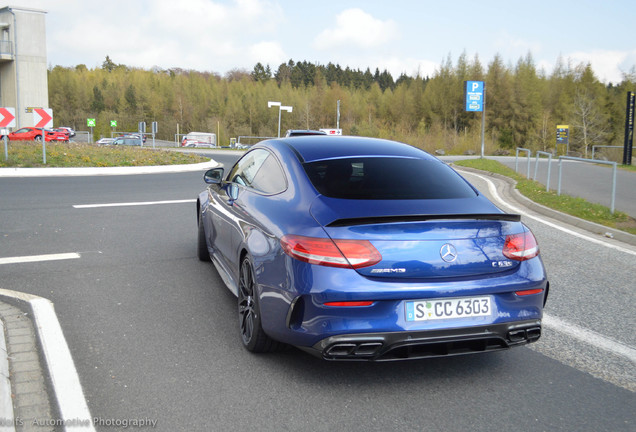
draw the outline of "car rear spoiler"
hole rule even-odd
[[[522,217],[518,214],[494,213],[489,214],[438,214],[416,215],[386,216],[380,216],[353,218],[336,219],[325,226],[329,227],[339,227],[385,223],[414,222],[437,220],[487,220],[500,221],[519,222]]]

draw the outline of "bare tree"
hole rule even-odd
[[[602,113],[598,106],[598,101],[591,92],[584,88],[578,88],[574,100],[574,108],[573,113],[574,117],[573,126],[580,136],[584,150],[584,154],[587,159],[588,150],[591,145],[603,143],[608,134],[608,126]]]

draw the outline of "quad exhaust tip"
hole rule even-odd
[[[519,329],[508,332],[508,339],[511,343],[528,342],[533,342],[539,339],[541,335],[541,327],[537,326],[523,329]]]
[[[322,357],[327,360],[387,360],[405,358],[413,358],[436,357],[469,353],[500,350],[523,344],[537,341],[541,335],[541,325],[536,325],[524,328],[517,328],[499,336],[493,335],[487,338],[471,338],[442,341],[438,340],[420,341],[413,341],[409,343],[385,344],[389,341],[376,340],[356,341],[351,340],[333,343],[322,352]]]

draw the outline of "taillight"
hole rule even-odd
[[[295,235],[286,235],[281,238],[281,245],[285,253],[296,259],[312,264],[335,267],[348,268],[360,268],[370,266],[379,262],[382,258],[380,254],[374,246],[367,240],[332,240],[328,238],[318,238]]]
[[[539,247],[534,236],[530,231],[522,232],[521,234],[507,235],[503,249],[503,255],[512,260],[522,261],[530,259],[539,255]]]

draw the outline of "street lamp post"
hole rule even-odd
[[[272,101],[268,101],[268,108],[272,108],[270,107],[275,106],[279,107],[278,131],[278,136],[280,139],[281,119],[281,111],[284,110],[288,112],[292,112],[293,108],[292,106],[282,106],[281,102]]]

